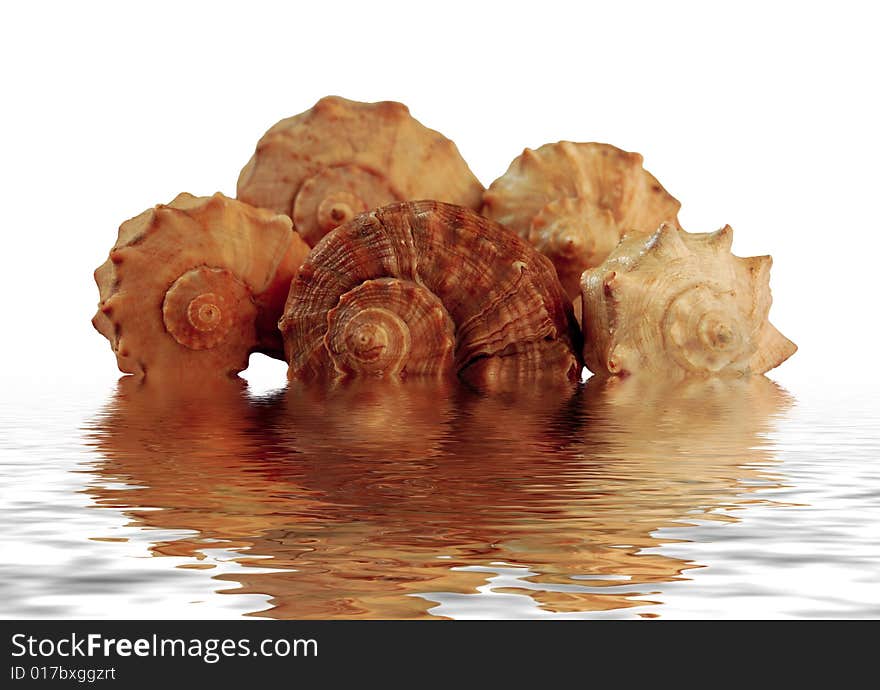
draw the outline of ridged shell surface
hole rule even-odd
[[[322,98],[310,111],[279,121],[260,139],[254,155],[242,171],[238,183],[238,198],[248,203],[290,215],[299,234],[312,246],[328,232],[362,212],[397,201],[431,199],[479,209],[483,188],[460,155],[454,143],[441,134],[424,126],[411,116],[406,106],[396,102],[363,103],[334,96]]]
[[[601,264],[624,234],[641,233],[647,235],[656,230],[663,221],[675,224],[680,205],[642,165],[642,156],[602,143],[576,143],[565,141],[544,145],[535,150],[527,149],[513,161],[505,174],[493,182],[484,195],[483,215],[503,224],[530,242],[553,261],[561,282],[572,300],[579,294],[580,275],[587,268]]]
[[[456,373],[475,381],[542,376],[573,378],[579,373],[578,336],[569,303],[549,261],[526,242],[469,209],[431,201],[394,204],[360,216],[330,233],[314,248],[293,281],[281,325],[292,378],[375,375],[382,376],[442,375]]]

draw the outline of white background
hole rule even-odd
[[[488,186],[524,148],[562,139],[606,142],[644,154],[646,166],[682,204],[681,222],[690,231],[710,231],[728,223],[735,228],[735,253],[774,255],[772,321],[802,349],[774,378],[861,379],[876,377],[879,137],[877,20],[869,3],[560,3],[544,1],[525,3],[194,3],[7,3],[0,20],[3,105],[0,114],[3,262],[3,377],[45,386],[60,376],[114,380],[118,374],[108,345],[89,323],[98,299],[91,271],[105,259],[120,222],[183,191],[234,195],[237,176],[263,132],[280,118],[302,112],[327,93],[368,101],[390,99],[405,102],[418,120],[452,138],[481,181]],[[284,365],[258,364],[267,375],[283,384]]]

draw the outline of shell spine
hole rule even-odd
[[[578,373],[577,332],[572,326],[571,309],[549,261],[522,240],[466,208],[430,201],[394,204],[363,215],[331,232],[314,248],[294,280],[280,327],[284,337],[291,379],[320,375],[343,376],[364,373],[405,375],[468,372],[479,377],[534,374],[544,368],[573,378]],[[387,367],[353,367],[357,355],[340,356],[345,333],[356,334],[362,350],[391,349],[370,355],[390,362]],[[338,316],[343,310],[351,320],[364,310],[374,310],[377,322],[364,318],[355,329]]]
[[[603,374],[625,374],[646,373],[665,376],[701,375],[706,376],[746,375],[766,372],[788,358],[797,348],[767,321],[771,300],[769,284],[770,256],[741,258],[731,254],[732,230],[728,226],[714,233],[692,234],[670,225],[664,225],[647,238],[636,235],[624,239],[601,266],[585,271],[582,278],[584,345],[584,359],[591,372]]]
[[[292,230],[290,219],[222,196],[196,197],[183,192],[170,203],[152,208],[120,225],[118,239],[107,260],[94,273],[100,297],[98,310],[91,323],[109,340],[121,372],[162,377],[202,377],[234,374],[246,367],[249,353],[258,350],[280,358],[283,346],[276,325],[292,277],[309,248]]]

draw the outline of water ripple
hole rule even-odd
[[[159,389],[123,378],[109,396],[102,390],[32,391],[5,405],[0,443],[0,512],[9,528],[1,535],[0,594],[7,617],[171,617],[383,618],[880,617],[880,414],[864,391],[792,395],[760,376],[751,380],[657,387],[624,380],[550,389],[532,386],[488,393],[448,383],[356,383],[327,386],[299,385],[253,397],[242,382],[230,382],[194,391]]]

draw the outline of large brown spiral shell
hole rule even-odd
[[[291,279],[310,248],[292,229],[289,218],[218,195],[197,198],[184,192],[167,205],[159,205],[120,225],[118,239],[106,262],[94,272],[101,299],[92,325],[111,342],[120,371],[158,378],[187,379],[231,375],[245,369],[251,351],[260,351],[282,359],[283,347],[277,327]]]
[[[439,133],[424,126],[411,116],[406,106],[395,102],[364,103],[331,96],[322,99],[308,111],[280,121],[268,130],[258,143],[255,154],[241,172],[238,182],[238,199],[288,215],[293,219],[295,228],[312,247],[328,232],[362,212],[397,201],[421,199],[433,199],[479,209],[483,188],[460,155],[454,143]]]
[[[677,223],[676,218],[680,205],[642,165],[642,155],[627,152],[607,144],[562,142],[543,145],[535,150],[527,149],[512,162],[505,174],[493,182],[484,195],[483,215],[501,223],[529,241],[552,260],[562,283],[570,298],[574,299],[580,292],[580,276],[585,269],[602,263],[624,234],[636,232],[649,235],[663,222]]]
[[[520,378],[544,374],[572,379],[581,371],[571,309],[549,260],[503,227],[461,207],[430,201],[395,204],[361,215],[330,233],[315,247],[294,279],[280,325],[290,366],[289,377],[381,375],[439,375],[456,372],[477,381],[508,376]]]
[[[714,233],[691,234],[670,225],[664,225],[648,238],[636,235],[624,239],[601,266],[584,272],[582,280],[583,298],[584,358],[589,369],[595,373],[619,375],[634,374],[661,376],[732,376],[763,373],[777,366],[794,353],[797,347],[767,321],[771,302],[769,274],[771,256],[740,258],[731,254],[732,229],[728,226]]]

